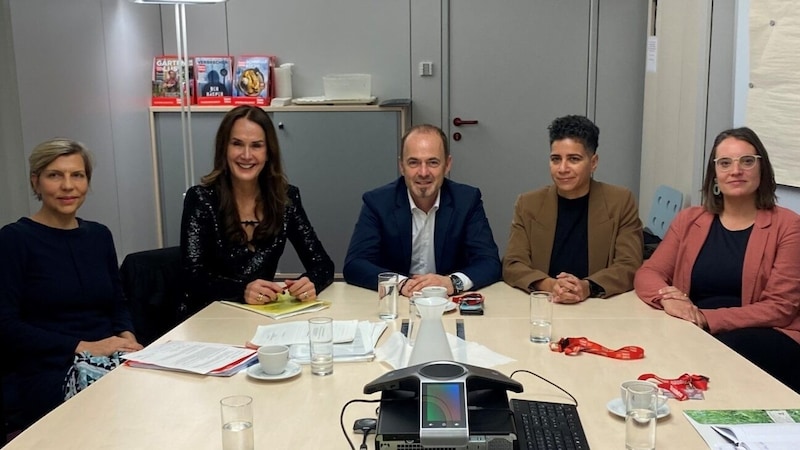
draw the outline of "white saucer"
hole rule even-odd
[[[280,380],[290,378],[300,374],[301,370],[301,366],[293,361],[288,361],[286,368],[282,373],[274,375],[270,375],[263,372],[259,363],[257,363],[247,369],[247,375],[253,378],[261,380]]]
[[[618,397],[613,399],[606,404],[608,411],[620,417],[625,418],[626,416],[625,406],[624,405],[621,398]],[[670,413],[670,409],[667,403],[666,403],[657,409],[657,418],[659,419],[668,416]]]
[[[457,309],[458,306],[459,305],[451,301],[445,306],[444,313],[445,313],[453,311]],[[418,310],[417,312],[417,316],[421,318],[421,316]]]

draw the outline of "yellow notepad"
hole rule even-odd
[[[256,305],[227,301],[222,301],[221,303],[240,308],[264,315],[277,320],[305,313],[315,312],[330,307],[331,302],[318,300],[303,302],[296,300],[292,297],[288,298],[279,295],[279,301],[261,305]]]

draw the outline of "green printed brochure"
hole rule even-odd
[[[685,410],[684,414],[707,443],[711,449],[731,449],[796,450],[800,441],[800,409],[771,410],[755,409],[747,410]]]

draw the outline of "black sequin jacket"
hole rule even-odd
[[[268,243],[257,244],[255,250],[249,250],[246,244],[234,243],[227,240],[218,214],[220,202],[215,187],[198,185],[189,189],[185,195],[181,229],[181,250],[190,307],[196,310],[213,301],[225,299],[243,302],[243,296],[246,285],[256,279],[273,280],[279,260],[285,247],[287,238],[293,245],[306,271],[302,276],[306,276],[313,282],[318,293],[333,282],[334,264],[320,242],[302,206],[299,190],[290,184],[287,191],[289,201],[285,209],[282,230]]]

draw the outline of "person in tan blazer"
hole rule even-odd
[[[550,127],[550,171],[554,184],[520,195],[517,199],[506,253],[503,260],[503,278],[509,285],[528,291],[539,290],[553,292],[555,301],[563,303],[578,303],[590,297],[606,297],[632,290],[634,273],[642,264],[643,247],[642,226],[634,196],[628,189],[596,181],[591,178],[598,165],[597,149],[599,130],[588,118],[581,116],[565,116],[554,120]]]

